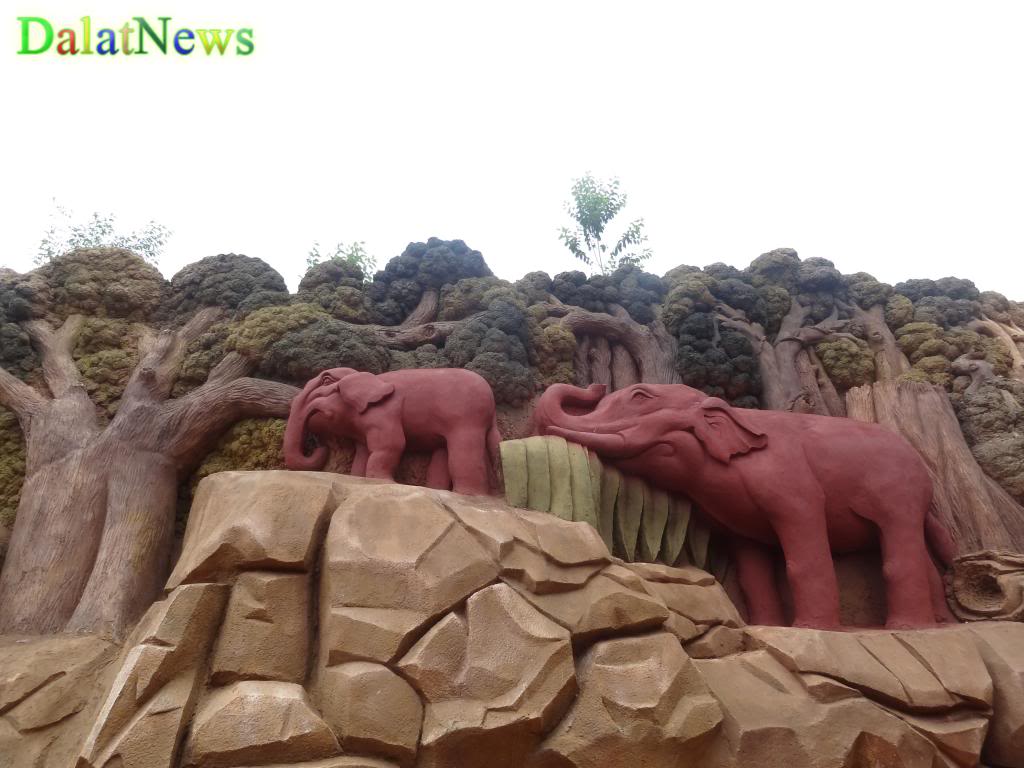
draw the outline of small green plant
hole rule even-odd
[[[573,218],[574,225],[571,229],[563,227],[560,232],[560,239],[575,257],[600,274],[608,274],[624,264],[641,265],[651,257],[651,251],[646,245],[647,240],[644,221],[641,217],[629,223],[611,249],[604,240],[606,227],[623,209],[627,202],[627,195],[620,190],[620,181],[616,178],[607,181],[599,180],[588,173],[581,178],[575,180],[572,187],[572,200],[565,205],[567,213]]]
[[[107,247],[128,249],[152,264],[156,264],[172,232],[168,227],[155,221],[151,221],[140,229],[126,233],[118,233],[116,215],[96,213],[83,222],[76,221],[73,213],[53,199],[55,210],[51,212],[49,224],[40,243],[34,262],[38,265],[47,263],[56,257],[74,250]]]
[[[315,241],[306,258],[307,269],[328,260],[346,263],[360,268],[366,279],[371,279],[376,269],[376,258],[366,250],[364,241],[354,241],[349,244],[342,242],[337,243],[334,247],[333,252],[327,251],[321,253],[319,241]]]

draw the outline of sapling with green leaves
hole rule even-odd
[[[588,173],[574,181],[571,192],[572,198],[564,207],[573,220],[573,227],[562,227],[559,237],[575,257],[599,274],[608,274],[625,264],[641,265],[651,257],[651,251],[648,247],[644,221],[641,217],[628,223],[613,244],[607,237],[606,229],[627,205],[628,197],[620,188],[619,179],[601,180]]]

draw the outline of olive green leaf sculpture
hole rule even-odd
[[[548,513],[565,520],[588,523],[596,529],[612,553],[627,561],[660,562],[669,565],[691,564],[703,568],[708,568],[710,531],[691,515],[693,503],[687,498],[668,494],[640,478],[622,474],[614,467],[604,465],[598,457],[582,446],[554,436],[535,436],[502,442],[500,448],[507,503],[513,506]]]

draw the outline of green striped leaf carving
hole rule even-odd
[[[596,529],[611,552],[627,561],[640,560],[671,565],[690,563],[706,568],[709,558],[709,530],[692,519],[692,505],[689,499],[671,495],[652,486],[641,478],[624,475],[614,467],[604,465],[598,456],[582,446],[554,436],[535,436],[519,440],[503,441],[500,452],[507,500],[510,505],[552,514],[562,519],[587,523]]]

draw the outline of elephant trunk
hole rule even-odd
[[[614,409],[600,406],[606,391],[605,385],[593,384],[585,389],[557,383],[546,390],[538,402],[534,417],[534,435],[554,435],[584,446],[610,459],[630,458],[652,446],[656,441],[649,428],[650,423],[632,416],[614,413]],[[610,398],[607,404],[614,405]]]
[[[614,433],[578,431],[557,426],[552,426],[547,429],[548,434],[559,436],[571,442],[579,444],[594,451],[602,456],[610,458],[626,458],[633,452],[627,446],[626,439],[620,434]]]
[[[316,446],[310,455],[306,456],[304,452],[306,433],[306,426],[309,415],[307,408],[307,403],[314,388],[307,384],[306,388],[295,397],[292,402],[283,440],[283,451],[286,466],[290,469],[295,470],[317,471],[322,470],[326,463],[328,455],[328,449],[322,445]]]
[[[542,435],[552,433],[551,427],[562,427],[568,429],[579,428],[577,423],[582,415],[593,410],[606,394],[605,385],[593,384],[584,389],[565,384],[556,384],[549,387],[540,398],[535,409],[533,419],[534,434]]]

